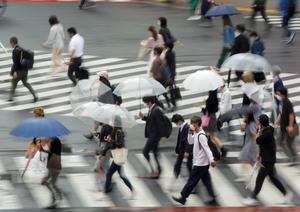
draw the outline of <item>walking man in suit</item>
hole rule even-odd
[[[148,115],[145,115],[140,112],[139,115],[142,120],[146,121],[145,132],[145,136],[147,139],[147,141],[144,147],[143,154],[150,166],[152,173],[149,177],[153,179],[158,179],[161,173],[161,167],[159,162],[158,153],[159,143],[161,138],[163,134],[162,129],[164,129],[164,126],[162,126],[163,114],[162,110],[155,104],[156,100],[156,97],[143,97],[143,101],[147,106],[149,109]],[[157,172],[155,172],[150,162],[150,157],[149,153],[152,151],[158,168]]]
[[[27,80],[28,76],[28,69],[21,64],[22,51],[23,51],[21,47],[18,45],[18,41],[17,37],[11,37],[10,40],[11,47],[13,48],[12,56],[13,64],[10,74],[13,77],[12,82],[12,88],[10,92],[10,97],[8,101],[13,101],[14,93],[15,95],[15,90],[19,81],[22,81],[23,85],[27,88],[33,96],[33,102],[36,102],[38,99],[32,87],[28,82]]]
[[[177,142],[175,150],[176,154],[178,154],[174,167],[174,174],[177,179],[179,175],[181,170],[181,166],[184,158],[186,157],[187,159],[187,168],[189,172],[190,173],[191,173],[192,167],[192,163],[193,157],[192,153],[193,145],[188,144],[188,132],[190,128],[189,123],[185,122],[182,116],[178,114],[174,114],[172,118],[172,122],[176,124],[179,128],[177,139]]]

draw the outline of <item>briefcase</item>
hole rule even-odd
[[[173,84],[170,90],[171,97],[172,95],[175,99],[176,100],[182,99],[181,92],[180,93],[180,88],[178,87],[174,84]]]

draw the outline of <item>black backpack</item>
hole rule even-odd
[[[22,67],[28,70],[29,69],[33,69],[34,59],[34,52],[30,50],[22,49],[21,48],[20,57],[20,63]]]
[[[199,140],[199,137],[201,134],[206,136],[207,138],[208,145],[213,155],[215,161],[217,161],[221,159],[221,154],[216,145],[211,141],[210,137],[207,137],[206,134],[202,133],[201,132],[198,136],[198,141],[200,144],[201,145],[202,145]]]
[[[162,129],[160,129],[161,131],[161,137],[169,138],[172,132],[172,124],[168,117],[162,113],[162,114],[161,118],[162,116],[161,122],[162,120]],[[159,107],[158,110],[160,110]]]

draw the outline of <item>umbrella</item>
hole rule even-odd
[[[240,53],[232,56],[227,59],[223,64],[221,68],[223,69],[241,71],[261,72],[272,72],[272,68],[268,61],[263,57],[259,55],[248,53]]]
[[[105,104],[98,102],[90,102],[83,104],[78,107],[74,110],[73,111],[74,116],[89,117],[96,121],[108,124],[112,126],[121,127],[125,127],[130,128],[136,125],[137,123],[135,120],[134,116],[126,109],[117,105],[111,104]]]
[[[212,16],[214,17],[228,15],[228,16],[237,15],[241,14],[238,10],[231,6],[219,5],[217,6],[215,6],[211,8],[211,9],[207,11],[205,15],[206,17],[210,17]]]
[[[263,106],[263,104],[267,102],[267,101],[272,102],[272,98],[269,92],[268,92],[261,87],[263,86],[260,86],[255,83],[244,83],[241,88],[243,92],[244,93],[251,99],[257,103],[258,105]]]
[[[64,125],[54,119],[50,118],[47,118],[42,117],[38,118],[31,118],[24,120],[17,125],[10,133],[12,135],[20,137],[27,137],[25,138],[34,137],[50,137],[61,136],[69,134],[70,132]]]
[[[204,92],[217,89],[223,85],[224,85],[224,81],[221,76],[214,72],[214,71],[209,70],[205,70],[203,71],[198,71],[190,75],[183,81],[183,85],[185,89],[187,89],[197,91]]]

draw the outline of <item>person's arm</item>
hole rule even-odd
[[[208,145],[208,140],[206,136],[202,134],[201,133],[198,137],[198,140],[199,144],[203,149],[209,161],[209,162],[213,168],[216,164],[216,161],[215,163],[214,158],[209,146]]]
[[[58,33],[53,26],[50,28],[50,29],[49,33],[48,38],[43,44],[44,47],[51,48],[51,47],[55,41],[56,35]]]
[[[10,74],[12,77],[16,71],[17,67],[20,62],[20,50],[16,49],[14,49],[12,53],[12,57],[13,63]]]

